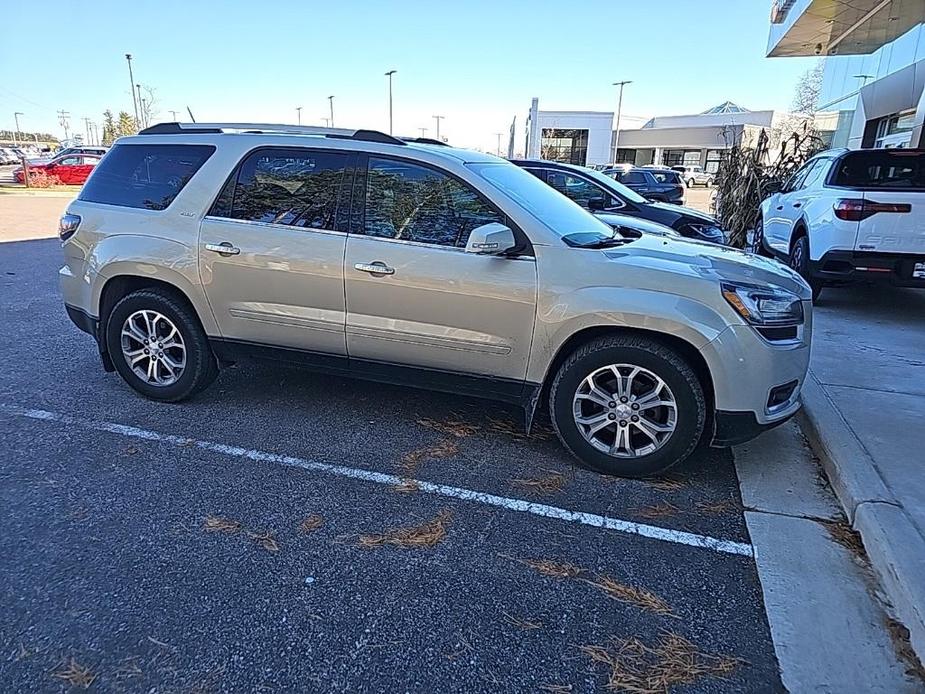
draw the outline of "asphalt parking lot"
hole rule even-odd
[[[494,403],[254,365],[226,369],[213,387],[186,405],[145,402],[99,366],[92,340],[68,323],[57,294],[58,241],[43,239],[0,243],[0,356],[0,411],[3,575],[0,680],[7,691],[54,691],[88,679],[98,691],[398,691],[591,691],[603,688],[612,676],[666,677],[691,691],[772,690],[781,688],[730,452],[704,450],[670,478],[647,482],[608,479],[575,467],[545,424],[524,438],[517,410]],[[614,661],[621,640],[630,640],[639,657]]]
[[[847,691],[862,680],[867,691],[916,691],[889,635],[862,556],[836,532],[840,516],[796,427],[784,427],[734,451],[703,450],[666,478],[640,482],[607,478],[575,467],[542,417],[530,438],[523,434],[519,410],[496,403],[247,363],[224,370],[212,387],[190,402],[168,406],[143,400],[99,364],[92,340],[69,323],[57,294],[58,241],[49,237],[68,198],[51,194],[11,195],[0,192],[0,558],[0,691],[201,692],[375,691],[718,692]]]

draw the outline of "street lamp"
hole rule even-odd
[[[330,127],[330,119],[326,117],[322,117],[321,120],[325,123],[325,127]]]
[[[440,121],[446,117],[438,114],[433,116],[436,122],[436,139],[440,142]]]
[[[393,75],[398,71],[393,69],[384,74],[389,78],[389,134],[393,134],[393,98],[392,85]]]
[[[333,128],[334,126],[334,118],[333,103],[334,95],[328,96],[330,111],[330,127]]]
[[[425,127],[421,127],[417,128],[421,131],[421,138],[425,138],[426,137],[426,133],[428,129]]]
[[[625,85],[632,83],[632,81],[619,81],[621,82],[616,82],[611,86],[619,86],[619,91],[618,106],[615,127],[613,161],[615,164],[618,153],[618,149],[620,128],[620,123],[622,110],[623,90]]]
[[[17,137],[20,130],[19,120],[19,116],[24,115],[24,112],[15,112],[14,115],[15,124],[15,128],[16,132],[14,132],[13,139],[13,144],[16,145],[17,143]]]
[[[138,116],[136,116],[136,128],[146,127],[144,103],[141,93],[141,84],[139,83],[135,85],[137,89],[138,111]]]
[[[499,133],[495,133],[497,137],[497,154],[500,158],[502,156],[501,151],[501,138],[503,134],[504,133],[497,132]]]
[[[297,121],[298,125],[301,125],[301,113],[302,107],[300,106],[301,107],[296,107],[297,115]]]
[[[172,119],[175,123],[177,120],[177,114],[178,112],[174,110],[170,110],[169,112],[171,113]]]
[[[133,101],[133,110],[136,124],[138,123],[139,119],[138,103],[136,99],[135,86],[132,69],[132,55],[128,53],[124,54],[128,64],[130,79],[130,91]]]

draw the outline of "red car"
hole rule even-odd
[[[40,171],[49,176],[56,176],[62,184],[72,184],[79,185],[84,183],[100,160],[99,156],[84,154],[71,154],[57,157],[45,162],[29,164],[30,175]],[[24,180],[23,169],[19,167],[13,171],[14,179],[21,184]]]

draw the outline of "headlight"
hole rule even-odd
[[[791,326],[803,323],[804,317],[802,302],[796,294],[777,287],[767,286],[763,287],[752,285],[723,282],[721,286],[722,294],[729,304],[749,323],[760,326]]]

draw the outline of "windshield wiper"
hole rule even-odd
[[[563,241],[570,246],[579,248],[594,249],[613,247],[623,245],[634,240],[618,236],[608,237],[604,237],[596,233],[592,234],[586,233],[569,234],[563,237]]]

